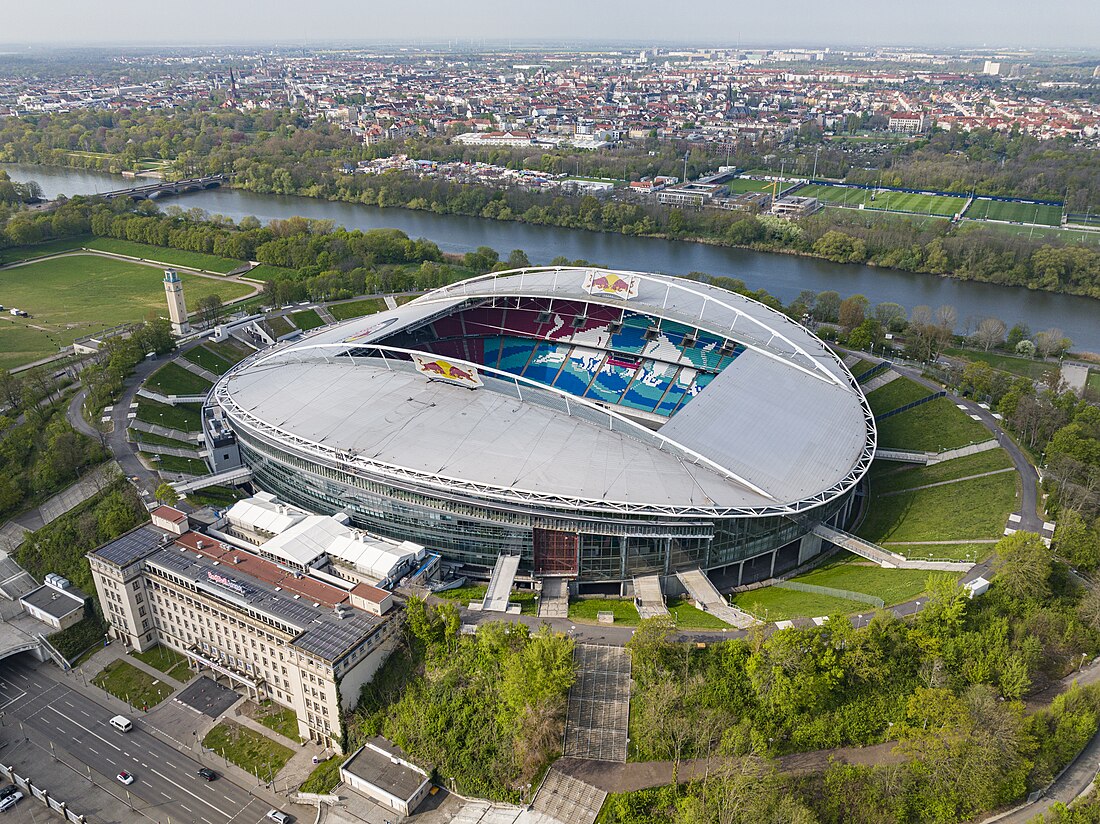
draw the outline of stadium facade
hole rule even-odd
[[[433,291],[398,308],[325,328],[241,362],[214,386],[204,410],[204,425],[217,470],[242,460],[259,486],[290,502],[323,513],[346,512],[357,527],[419,543],[474,572],[491,570],[500,553],[521,555],[521,574],[566,576],[595,591],[642,575],[700,568],[722,585],[746,584],[797,566],[821,550],[812,528],[823,522],[842,528],[853,515],[856,490],[873,457],[876,438],[873,416],[853,375],[809,330],[758,302],[705,283],[659,275],[586,268],[530,268],[478,277]]]

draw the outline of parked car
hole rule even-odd
[[[266,818],[279,824],[288,824],[291,820],[289,815],[281,811],[275,809],[271,809],[266,814]]]
[[[17,790],[0,800],[0,811],[5,811],[16,805],[24,796],[23,792]]]
[[[124,770],[120,771],[116,777],[118,781],[125,785],[129,785],[133,783],[135,779],[133,775]]]
[[[218,778],[218,774],[213,770],[206,767],[202,767],[197,771],[197,775],[208,781],[213,781]]]
[[[0,789],[0,801],[20,791],[18,789],[15,785],[8,785]]]

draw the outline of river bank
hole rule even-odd
[[[962,334],[973,332],[981,318],[995,316],[1011,325],[1021,321],[1036,330],[1056,327],[1073,340],[1075,350],[1100,352],[1100,304],[1091,298],[1030,290],[1026,288],[924,275],[864,265],[840,264],[798,254],[778,254],[711,244],[552,227],[532,224],[283,195],[261,195],[234,188],[193,193],[161,204],[193,208],[239,220],[250,215],[264,222],[296,216],[331,221],[349,229],[397,228],[412,236],[431,239],[445,252],[460,254],[488,245],[506,255],[511,249],[523,249],[532,262],[545,264],[557,257],[583,259],[615,268],[683,275],[695,271],[741,279],[752,289],[763,289],[788,303],[803,289],[865,295],[872,303],[895,302],[911,310],[916,305],[954,305],[959,319],[956,331]],[[117,175],[60,167],[0,164],[16,180],[37,179],[47,197],[96,193],[130,186],[133,182]]]

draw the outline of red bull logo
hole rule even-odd
[[[591,294],[605,294],[628,299],[638,296],[638,277],[631,275],[621,275],[606,271],[590,270],[586,275],[584,286],[585,291]]]
[[[476,388],[483,385],[476,368],[469,366],[460,366],[441,359],[429,359],[414,355],[413,359],[418,371],[434,379],[446,381],[471,388]]]

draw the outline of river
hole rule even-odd
[[[740,278],[752,289],[763,289],[787,302],[803,290],[834,290],[845,296],[861,292],[873,303],[892,301],[905,306],[951,304],[958,312],[960,332],[972,331],[981,317],[996,316],[1010,325],[1023,321],[1034,331],[1056,327],[1072,340],[1075,349],[1100,352],[1100,302],[1093,299],[853,265],[843,265],[797,256],[756,252],[689,242],[653,239],[400,209],[388,209],[300,197],[258,194],[228,189],[215,189],[159,202],[162,208],[172,203],[186,209],[196,207],[237,220],[250,214],[264,221],[298,215],[316,219],[329,219],[349,229],[398,228],[412,237],[430,238],[445,252],[462,253],[486,244],[505,256],[513,249],[524,249],[533,263],[546,263],[558,256],[586,260],[620,269],[681,274],[696,271]],[[91,194],[135,185],[135,181],[120,176],[83,170],[15,164],[0,164],[16,181],[37,180],[46,196]]]

